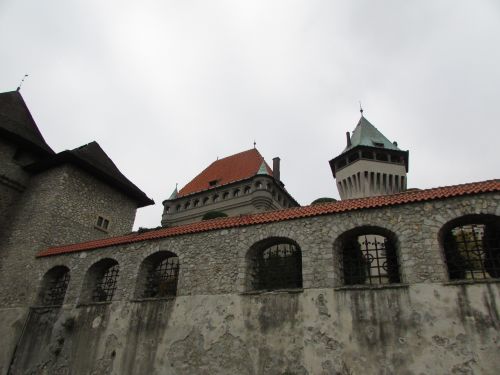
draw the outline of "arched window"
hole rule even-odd
[[[208,203],[209,199],[209,197],[204,197],[202,202],[204,206],[205,205]]]
[[[70,273],[68,268],[64,266],[56,266],[49,270],[43,277],[41,289],[39,296],[39,303],[45,306],[60,306],[63,304],[70,278]]]
[[[302,288],[302,257],[300,248],[296,242],[286,238],[270,238],[261,241],[253,245],[247,254],[247,290],[270,290],[296,288]]]
[[[190,201],[187,201],[184,206],[185,209],[188,209],[190,206]]]
[[[233,197],[238,197],[240,195],[240,191],[239,189],[235,189],[233,193]]]
[[[261,181],[257,181],[255,185],[256,189],[262,189],[263,187],[263,185]]]
[[[222,199],[226,200],[225,199],[229,198],[229,192],[224,192],[222,196]]]
[[[215,194],[213,197],[213,202],[215,203],[219,201],[220,197],[218,194]]]
[[[251,190],[250,186],[246,186],[244,189],[244,194],[249,194]]]
[[[112,300],[117,286],[117,281],[119,273],[119,265],[115,260],[107,258],[100,261],[91,266],[88,271],[86,276],[86,280],[84,284],[84,289],[82,293],[82,300],[85,302],[108,302]]]
[[[166,251],[161,251],[147,257],[142,264],[139,272],[138,285],[136,295],[139,298],[159,298],[171,296],[176,296],[179,270],[179,258],[173,253]]]
[[[495,278],[500,278],[500,218],[492,215],[471,215],[453,221],[444,226],[441,235],[441,240],[446,261],[449,278],[451,280],[462,280],[466,279],[473,280]]]
[[[340,244],[341,272],[343,284],[348,285],[368,284],[369,285],[380,284],[399,283],[400,279],[395,236],[390,232],[381,228],[373,227],[360,227],[352,230],[342,235],[338,240]]]

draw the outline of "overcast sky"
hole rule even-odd
[[[359,119],[359,100],[363,103],[365,117],[392,141],[396,140],[400,148],[410,151],[409,187],[425,188],[499,178],[500,108],[500,0],[339,1],[289,0],[172,1],[168,0],[110,1],[0,0],[0,91],[14,91],[25,73],[30,74],[20,91],[46,140],[57,153],[96,140],[120,169],[133,182],[155,200],[157,205],[139,210],[135,228],[160,226],[163,200],[169,197],[177,182],[181,188],[212,161],[253,147],[253,141],[270,165],[274,156],[281,157],[281,177],[287,189],[303,206],[322,196],[339,197],[327,162],[345,148],[345,131],[352,131]]]

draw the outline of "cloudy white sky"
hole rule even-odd
[[[0,0],[0,91],[14,90],[25,73],[29,74],[21,92],[47,142],[58,152],[96,140],[127,177],[154,199],[157,205],[139,210],[135,226],[153,227],[160,224],[163,200],[168,197],[178,182],[181,187],[215,159],[251,148],[254,142],[269,163],[274,156],[282,157],[281,176],[288,190],[303,206],[322,196],[339,197],[327,162],[345,147],[345,131],[352,131],[359,118],[358,101],[362,101],[366,118],[401,148],[410,150],[409,186],[423,188],[499,178],[500,108],[500,1],[496,0],[397,0],[303,1],[291,0],[239,1],[101,0],[79,1]]]

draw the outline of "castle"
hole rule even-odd
[[[342,200],[300,207],[281,181],[279,158],[274,159],[272,169],[255,148],[216,161],[165,200],[161,228],[132,232],[136,209],[154,203],[120,171],[96,142],[56,154],[46,143],[18,90],[0,94],[0,346],[0,374],[260,374],[295,375],[402,374],[497,374],[499,366],[500,330],[500,180],[494,180],[421,190],[406,190],[409,154],[388,139],[362,115],[352,135],[347,133],[347,147],[329,162]],[[206,220],[214,212],[228,216]]]

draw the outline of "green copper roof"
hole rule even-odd
[[[351,136],[351,145],[346,147],[343,152],[343,153],[357,146],[365,146],[382,148],[392,150],[400,150],[397,146],[390,141],[374,126],[362,115],[356,127]]]
[[[170,196],[169,199],[170,200],[176,199],[178,197],[178,193],[177,184],[174,190]]]
[[[268,173],[265,161],[263,161],[257,173],[257,175],[269,175],[269,173]]]

